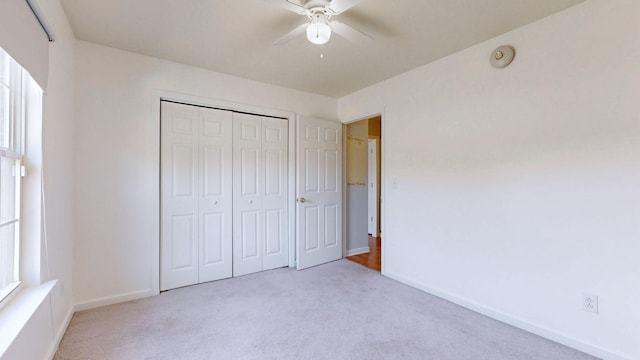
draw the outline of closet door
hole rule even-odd
[[[234,138],[233,142],[234,154],[234,201],[233,270],[234,276],[238,276],[288,265],[288,215],[287,211],[288,135],[288,124],[286,120],[242,114],[234,114]]]
[[[263,235],[264,229],[264,215],[262,211],[262,200],[263,190],[261,186],[264,180],[264,166],[262,158],[262,147],[261,143],[262,127],[262,120],[259,116],[240,114],[234,114],[233,145],[233,173],[234,183],[233,194],[234,198],[233,211],[233,275],[238,276],[260,271],[262,270]]]
[[[201,108],[199,119],[199,195],[199,282],[212,281],[232,276],[232,141],[232,112],[205,108]]]
[[[232,112],[166,102],[162,102],[161,113],[161,290],[165,290],[224,278],[232,276]]]
[[[288,122],[282,119],[264,118],[262,122],[262,153],[264,165],[263,199],[264,221],[264,246],[262,270],[267,270],[288,265],[288,254],[289,248],[287,198],[288,188],[287,184],[288,168]]]
[[[163,102],[161,108],[161,290],[169,289],[198,283],[199,262],[198,255],[198,136],[199,110],[195,107]]]

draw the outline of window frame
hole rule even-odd
[[[8,89],[8,124],[3,131],[4,138],[0,143],[0,158],[7,159],[10,164],[15,182],[13,190],[14,194],[14,218],[0,219],[0,230],[6,226],[14,226],[13,234],[14,238],[13,259],[13,280],[0,289],[0,309],[7,305],[23,285],[23,266],[22,207],[23,203],[22,178],[25,174],[23,165],[25,148],[25,125],[26,103],[27,99],[25,86],[27,73],[10,55],[0,48],[0,56],[5,60],[0,63],[6,67],[0,69],[6,76],[4,82],[0,76],[0,86]]]

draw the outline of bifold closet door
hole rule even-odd
[[[199,139],[199,193],[199,218],[200,222],[199,231],[199,282],[204,282],[227,278],[232,276],[232,208],[233,204],[232,191],[233,186],[232,137],[232,112],[206,108],[200,108],[200,117],[202,128]]]
[[[224,111],[166,102],[162,102],[161,113],[161,290],[169,289],[232,276],[232,112]]]
[[[287,168],[288,129],[286,120],[236,113],[233,117],[234,128],[233,133],[234,192],[233,217],[233,275],[238,276],[288,265]]]

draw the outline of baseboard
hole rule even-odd
[[[370,248],[367,246],[365,247],[364,247],[353,249],[347,251],[347,256],[352,256],[361,254],[368,253],[370,252]]]
[[[73,316],[74,312],[72,307],[70,307],[67,313],[64,318],[62,323],[57,331],[53,340],[54,340],[49,350],[47,359],[52,360],[54,357],[57,351],[63,337],[68,327]]]
[[[158,295],[158,292],[151,289],[142,290],[110,296],[95,299],[81,302],[75,304],[74,309],[75,312],[80,311],[101,307],[134,300],[140,299],[153,296]]]
[[[592,344],[586,343],[571,336],[532,322],[525,319],[490,308],[464,297],[430,287],[413,280],[392,272],[384,272],[383,275],[400,282],[456,304],[502,322],[532,333],[599,358],[613,360],[629,360],[634,359],[632,355],[622,353],[605,349]]]

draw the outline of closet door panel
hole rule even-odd
[[[194,284],[198,282],[198,219],[198,134],[199,128],[197,108],[189,106],[163,102],[161,106],[161,257],[161,290],[165,290],[178,287]]]
[[[262,127],[260,117],[234,113],[233,118],[233,197],[233,275],[238,276],[260,271],[262,270],[263,235],[264,227],[264,215],[262,211],[262,201],[263,193],[261,185],[264,181],[264,163],[262,157],[261,141]]]
[[[263,271],[288,265],[288,253],[289,249],[287,200],[288,188],[288,122],[282,119],[262,118],[262,153],[264,164],[264,182],[261,184],[263,188],[263,209],[265,221],[265,226],[263,232],[265,246],[263,253]]]
[[[246,209],[241,212],[239,226],[241,234],[240,245],[238,252],[242,260],[241,261],[250,265],[256,260],[260,260],[260,245],[257,240],[259,237],[260,223],[260,210],[255,210]]]
[[[171,239],[170,246],[170,255],[168,258],[171,271],[175,273],[182,272],[182,275],[185,275],[192,270],[197,268],[197,263],[194,263],[194,251],[197,251],[194,245],[193,239],[197,237],[197,222],[196,215],[192,214],[178,214],[172,214],[169,220],[169,224],[168,228],[171,232],[168,237]],[[192,283],[193,280],[198,280],[188,275],[188,283]]]
[[[199,282],[203,282],[232,277],[232,173],[233,169],[232,160],[232,112],[205,108],[199,108],[199,125],[199,212],[200,220],[199,243]]]

